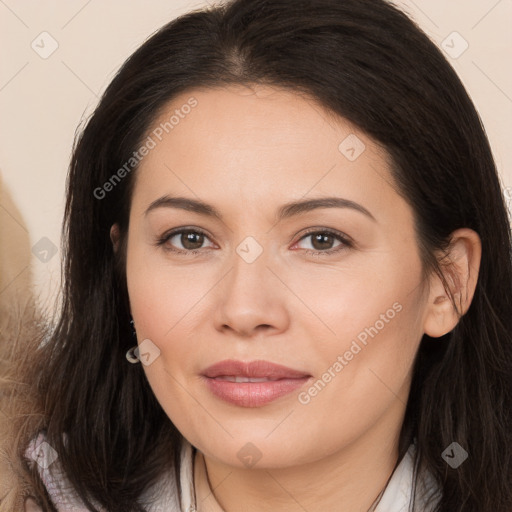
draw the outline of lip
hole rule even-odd
[[[222,376],[239,376],[253,378],[262,378],[266,377],[271,379],[302,378],[310,375],[306,372],[294,369],[264,360],[258,360],[247,362],[232,360],[223,360],[209,367],[201,373],[205,376],[211,378]]]
[[[290,393],[304,385],[312,376],[305,372],[262,360],[247,362],[232,360],[225,360],[212,365],[202,372],[205,383],[210,391],[219,398],[232,404],[244,407],[260,407]],[[227,377],[252,378],[256,379],[265,378],[270,379],[262,382],[235,382],[224,379]]]

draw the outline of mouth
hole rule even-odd
[[[313,377],[308,373],[266,361],[255,361],[247,363],[241,361],[225,360],[208,367],[202,374],[205,383],[210,392],[218,398],[231,404],[243,407],[260,407],[291,393],[301,387]]]
[[[263,360],[258,360],[247,362],[232,360],[224,360],[210,366],[203,371],[202,375],[211,378],[223,377],[232,378],[242,377],[252,379],[263,379],[272,380],[302,378],[310,375],[306,372]]]
[[[241,376],[219,376],[214,378],[216,379],[214,380],[233,382],[243,383],[244,382],[266,382],[280,380],[282,379],[275,379],[277,378],[271,379],[266,377],[258,378],[253,378]]]

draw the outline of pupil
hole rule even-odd
[[[203,243],[203,235],[202,235],[198,233],[194,233],[188,232],[190,233],[182,233],[181,241],[184,247],[191,250],[197,249],[201,247]],[[199,241],[195,239],[195,246],[194,243],[194,238],[199,238]]]
[[[332,235],[324,234],[318,234],[312,238],[314,239],[313,245],[318,249],[328,249],[330,244],[330,240],[332,237]],[[320,247],[316,247],[316,242],[320,242]]]

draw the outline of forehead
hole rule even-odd
[[[328,111],[311,98],[293,91],[265,86],[231,86],[226,88],[194,89],[178,95],[162,109],[146,135],[152,140],[152,148],[142,160],[138,169],[134,199],[147,203],[163,193],[173,191],[201,197],[217,197],[221,201],[245,201],[247,208],[260,207],[271,198],[299,198],[313,193],[326,194],[335,191],[346,192],[354,201],[374,193],[376,203],[391,199],[389,195],[396,194],[389,171],[389,159],[382,147],[344,119]]]
[[[309,142],[323,140],[326,145],[337,141],[341,134],[358,131],[345,120],[324,108],[314,98],[288,89],[259,85],[245,86],[239,85],[192,90],[181,94],[169,102],[159,114],[153,125],[152,130],[163,130],[162,138],[172,134],[176,143],[183,138],[190,139],[192,129],[196,138],[201,138],[204,145],[215,139],[215,145],[233,151],[244,149],[249,145],[255,148],[270,148],[282,144],[300,144],[310,146]],[[186,107],[191,103],[196,103],[193,108]],[[173,126],[169,126],[169,120]]]

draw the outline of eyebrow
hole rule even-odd
[[[318,209],[327,208],[348,208],[361,213],[376,222],[375,217],[363,206],[353,201],[347,199],[336,197],[324,197],[313,199],[296,201],[287,203],[279,208],[276,217],[278,221],[286,219]],[[175,208],[193,212],[202,215],[209,217],[216,218],[222,221],[222,216],[216,208],[209,204],[199,200],[189,198],[164,195],[151,203],[144,213],[145,217],[150,212],[159,208]]]

